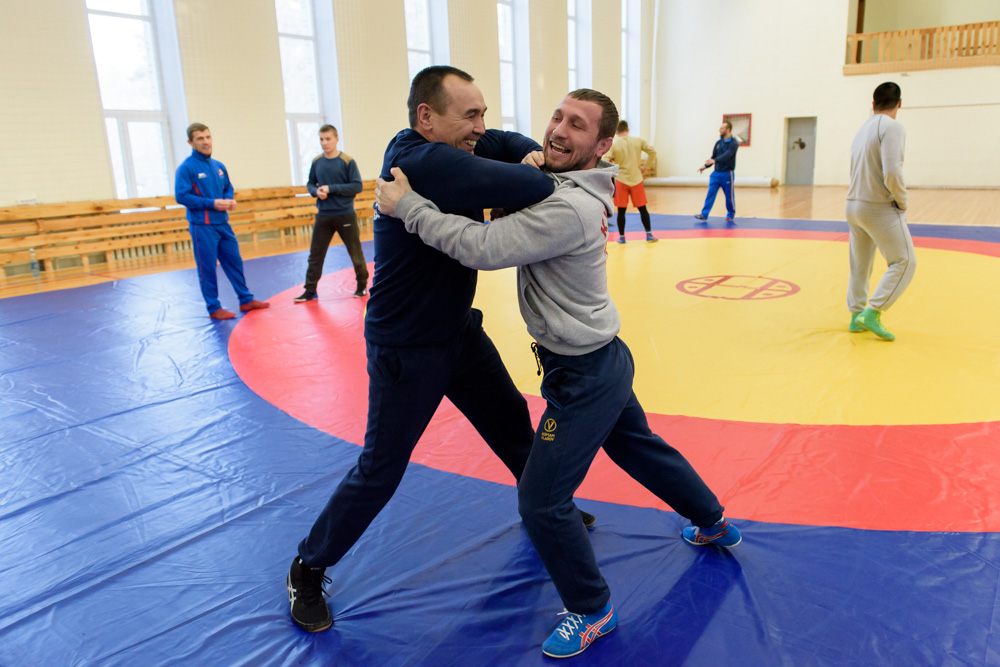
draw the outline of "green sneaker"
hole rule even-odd
[[[880,320],[881,313],[869,307],[857,316],[854,321],[857,325],[873,333],[880,338],[890,341],[895,339],[894,335],[884,328]]]
[[[859,312],[854,312],[851,314],[851,318],[848,330],[852,333],[864,332],[866,329],[857,324],[856,320],[861,314],[860,310]]]

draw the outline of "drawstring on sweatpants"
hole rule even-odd
[[[543,369],[538,352],[538,348],[537,343],[533,342],[531,345],[531,349],[534,355],[536,361],[537,369],[537,375],[541,376],[543,372]]]

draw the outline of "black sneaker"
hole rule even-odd
[[[294,299],[294,303],[300,303],[307,302],[318,298],[317,292],[305,291],[299,296]]]
[[[353,294],[354,297],[359,297],[357,298],[363,297],[367,295],[367,291],[365,287],[358,287],[358,288]]]
[[[324,583],[332,583],[325,575],[325,568],[313,569],[304,565],[298,556],[293,561],[286,579],[292,620],[300,627],[309,632],[318,632],[328,629],[333,623],[332,616],[324,597]]]
[[[579,510],[584,526],[589,529],[595,524],[596,520],[595,516],[582,510]]]

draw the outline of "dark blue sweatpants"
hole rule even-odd
[[[512,381],[494,345],[482,328],[482,313],[474,309],[466,328],[446,343],[408,347],[393,347],[367,343],[369,386],[368,420],[364,446],[357,463],[342,480],[299,548],[302,561],[312,567],[332,567],[354,545],[392,496],[401,480],[413,450],[442,399],[445,395],[469,420],[490,447],[518,480],[522,475],[534,435],[527,403]],[[577,512],[576,523],[583,525]]]
[[[722,188],[724,193],[727,212],[727,218],[731,219],[735,217],[734,172],[730,171],[715,171],[710,176],[710,182],[705,202],[702,211],[702,216],[707,219],[713,206],[719,189]]]
[[[523,524],[568,611],[586,615],[602,609],[610,598],[610,591],[600,572],[589,536],[577,513],[572,499],[601,446],[613,462],[696,526],[709,527],[723,516],[718,499],[683,456],[650,430],[646,416],[633,391],[634,362],[626,345],[617,337],[606,346],[583,356],[557,355],[539,346],[538,353],[545,372],[541,390],[548,404],[537,429],[528,462],[518,487],[519,507]]]
[[[189,222],[189,226],[201,290],[207,310],[211,314],[222,307],[218,297],[218,290],[216,266],[217,261],[232,285],[238,297],[240,306],[253,301],[253,294],[248,290],[245,280],[238,241],[229,223],[209,224],[193,223]]]

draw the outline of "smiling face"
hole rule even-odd
[[[602,107],[595,102],[581,100],[566,96],[555,111],[549,123],[544,136],[543,149],[546,167],[551,171],[559,173],[593,168],[610,147],[613,138],[598,139],[602,113]]]
[[[486,111],[486,106],[482,93],[474,83],[453,75],[448,75],[442,81],[442,85],[447,95],[448,102],[442,114],[425,104],[421,104],[418,110],[419,125],[416,129],[429,141],[444,143],[472,153],[478,140],[485,132],[484,116]]]
[[[212,152],[212,137],[208,129],[201,131],[196,131],[192,133],[192,137],[188,142],[193,149],[206,156],[211,156]]]

